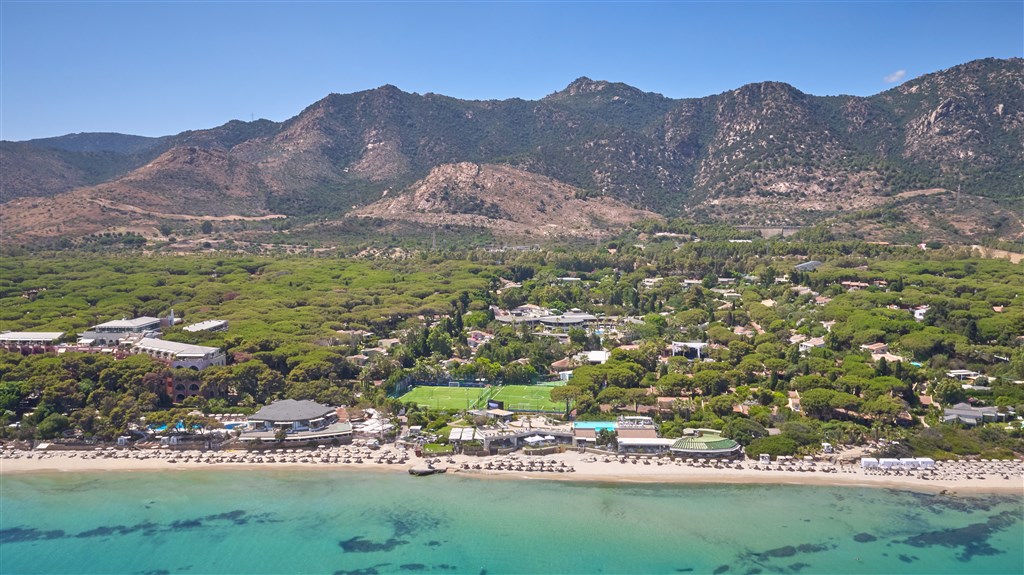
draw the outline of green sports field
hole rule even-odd
[[[565,403],[551,402],[550,393],[553,386],[545,385],[526,386],[522,385],[507,385],[501,387],[491,399],[504,402],[505,409],[511,411],[541,411],[562,413],[565,409]]]
[[[476,403],[487,390],[483,388],[469,387],[448,387],[418,386],[399,398],[403,402],[411,402],[423,407],[450,410],[463,410],[477,407]]]

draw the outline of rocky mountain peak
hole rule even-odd
[[[589,77],[583,76],[573,81],[564,89],[547,96],[543,100],[552,100],[581,97],[587,97],[596,98],[600,100],[617,101],[632,99],[647,96],[663,99],[663,96],[656,94],[650,94],[624,83],[590,79]]]
[[[595,81],[585,76],[583,76],[570,83],[563,92],[570,96],[575,96],[581,94],[595,93],[607,89],[612,83],[605,81]]]

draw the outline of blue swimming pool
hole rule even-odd
[[[617,422],[613,421],[582,421],[578,422],[574,422],[573,427],[576,429],[592,429],[599,430],[603,429],[605,430],[614,431],[617,426]]]
[[[150,425],[149,428],[151,431],[158,432],[162,432],[167,430],[168,426],[165,424],[158,426],[154,425]],[[184,431],[185,429],[184,423],[180,421],[173,427],[177,431]],[[198,425],[194,425],[192,429],[199,429],[202,427]]]

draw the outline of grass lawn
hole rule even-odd
[[[522,385],[507,385],[502,387],[492,399],[504,402],[505,409],[511,411],[525,410],[530,411],[564,412],[565,407],[564,403],[550,401],[550,393],[553,386],[545,385],[526,386]]]
[[[423,446],[423,453],[428,454],[434,455],[445,454],[450,454],[454,453],[454,447],[450,445],[438,444],[434,444],[428,443]]]
[[[486,390],[482,388],[468,387],[446,387],[418,386],[399,398],[403,402],[411,402],[423,407],[450,410],[461,410],[475,407],[476,402]]]

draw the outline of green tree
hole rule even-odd
[[[56,437],[66,430],[70,428],[71,423],[68,417],[57,413],[54,413],[49,415],[38,424],[37,432],[42,439],[51,439]]]
[[[712,397],[707,403],[707,408],[720,417],[724,417],[732,412],[735,398],[729,395],[721,395],[723,396]]]
[[[632,388],[625,390],[625,400],[629,403],[633,404],[633,409],[637,412],[640,405],[652,405],[656,403],[657,398],[647,393],[647,390],[643,388]]]
[[[706,396],[712,396],[722,394],[727,388],[728,382],[720,372],[712,370],[704,370],[695,374],[693,378],[694,384],[696,388],[701,390],[702,394]]]
[[[761,454],[767,454],[774,458],[783,455],[795,455],[799,446],[795,441],[789,438],[781,436],[770,436],[752,440],[744,450],[750,457],[755,457]]]
[[[622,407],[629,403],[629,398],[627,398],[626,390],[617,386],[609,385],[597,395],[597,402],[609,404],[615,407]]]
[[[722,435],[737,441],[740,445],[747,446],[753,441],[760,438],[769,436],[766,428],[754,421],[741,417],[730,418],[723,428]]]
[[[944,406],[952,406],[966,400],[966,394],[959,382],[947,380],[936,385],[933,392],[934,399]]]
[[[573,404],[585,393],[583,389],[574,385],[563,385],[552,388],[550,394],[551,401],[556,402],[565,402],[565,412],[567,416],[570,411]]]

